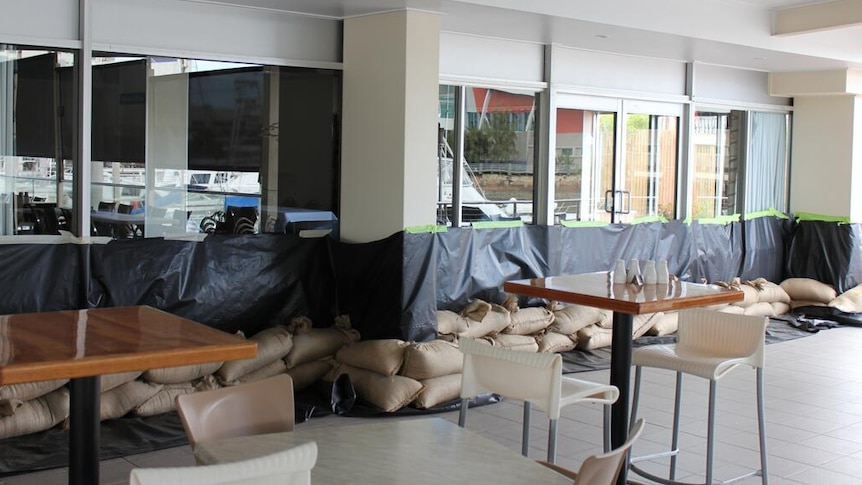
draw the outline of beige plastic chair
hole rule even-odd
[[[546,462],[538,462],[573,480],[575,485],[614,485],[625,462],[626,455],[642,432],[644,427],[644,420],[640,419],[632,426],[627,439],[620,447],[601,455],[593,455],[586,458],[577,472]]]
[[[316,443],[310,442],[292,448],[258,458],[222,464],[190,467],[148,468],[133,469],[130,474],[130,485],[309,485],[311,481],[311,471],[316,462],[318,452]]]
[[[535,404],[549,416],[548,462],[554,463],[556,456],[557,424],[562,406],[580,402],[593,402],[604,404],[604,451],[610,450],[610,405],[618,399],[619,391],[615,386],[602,384],[562,376],[562,359],[559,354],[523,352],[483,344],[464,337],[459,343],[460,349],[464,356],[459,423],[461,427],[465,426],[469,400],[483,393],[495,393],[507,397],[524,401],[524,411],[522,441],[522,454],[528,457],[531,405]]]
[[[295,423],[293,385],[291,377],[285,373],[262,380],[214,390],[177,396],[177,410],[188,439],[192,447],[201,442],[248,435],[292,431]]]
[[[756,370],[756,387],[761,469],[726,481],[735,481],[746,477],[761,475],[763,485],[768,483],[763,390],[763,372],[765,353],[765,330],[768,323],[768,317],[731,314],[700,309],[680,311],[676,344],[647,346],[634,349],[631,362],[636,366],[632,413],[632,419],[636,417],[642,369],[647,366],[677,371],[671,451],[631,459],[633,463],[667,456],[671,457],[669,479],[663,479],[633,467],[638,474],[661,483],[674,481],[676,472],[682,384],[682,374],[690,374],[709,380],[709,396],[707,429],[706,484],[713,484],[713,463],[715,408],[717,381],[737,366],[748,365]]]

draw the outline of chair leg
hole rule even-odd
[[[603,452],[606,453],[611,451],[611,440],[610,436],[611,422],[611,405],[606,403],[603,407]]]
[[[637,419],[637,411],[639,403],[639,398],[641,382],[642,368],[641,366],[636,366],[635,368],[634,387],[632,395],[632,403],[630,409],[631,414],[630,418],[629,429],[633,427]]]
[[[707,445],[706,468],[706,484],[713,484],[713,463],[714,441],[715,408],[717,385],[716,380],[710,380],[709,391],[709,400],[707,430]]]
[[[550,419],[549,422],[548,452],[547,459],[548,463],[554,464],[556,457],[557,431],[558,419]]]
[[[526,457],[528,456],[530,423],[531,419],[531,402],[527,401],[524,401],[523,419],[522,440],[522,455]]]
[[[764,394],[764,377],[762,368],[756,368],[757,388],[757,406],[759,434],[760,455],[762,484],[768,485],[767,449],[765,427]]]
[[[671,480],[675,480],[676,474],[677,460],[679,452],[679,437],[680,423],[681,405],[683,374],[677,371],[676,377],[673,426],[672,427],[671,453],[669,479]]]
[[[461,403],[459,415],[459,421],[458,423],[461,428],[465,427],[468,407],[470,399],[468,398],[462,398]]]

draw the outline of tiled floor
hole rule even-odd
[[[838,328],[824,331],[809,337],[767,346],[766,404],[770,484],[838,485],[862,483],[862,328]],[[715,459],[717,479],[725,479],[758,467],[754,372],[740,368],[721,381],[718,390],[717,442]],[[648,426],[633,450],[635,455],[656,451],[669,440],[673,401],[673,373],[646,369],[640,415],[647,420]],[[681,443],[684,449],[680,458],[677,478],[687,481],[702,481],[707,383],[696,378],[688,378],[685,386]],[[559,427],[558,464],[576,469],[585,457],[598,452],[601,446],[601,406],[573,405],[564,409]],[[520,452],[521,407],[519,402],[504,402],[470,410],[467,427]],[[194,461],[187,446],[102,462],[102,484],[125,484],[133,467],[194,465]],[[65,468],[0,479],[0,485],[50,485],[67,483]],[[531,436],[531,457],[543,458],[545,453],[547,420],[536,410],[533,421],[534,431]],[[355,418],[331,416],[302,423],[297,427],[337,426]],[[607,370],[576,374],[580,378],[607,381]],[[654,471],[666,469],[666,465],[646,463],[643,467]],[[436,416],[457,422],[457,411]],[[738,482],[749,484],[760,483],[759,477]]]

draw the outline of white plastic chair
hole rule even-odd
[[[198,442],[241,436],[269,433],[293,431],[295,425],[294,396],[292,378],[286,374],[281,374],[258,381],[212,390],[180,395],[176,399],[178,413],[187,437],[193,449]]]
[[[130,485],[294,485],[309,485],[311,481],[311,471],[317,460],[317,445],[313,441],[296,447],[261,457],[229,463],[201,466],[154,468],[136,468],[130,472]]]
[[[632,426],[627,439],[620,447],[601,455],[593,455],[586,458],[577,472],[550,463],[540,462],[542,464],[565,476],[574,480],[574,485],[614,485],[617,481],[618,476],[624,465],[626,456],[629,451],[644,429],[644,420],[640,419]]]
[[[523,352],[479,343],[471,339],[464,338],[459,341],[460,350],[464,355],[459,423],[461,427],[465,426],[469,400],[483,393],[494,393],[507,397],[524,401],[524,413],[522,439],[522,454],[528,457],[531,404],[535,404],[549,416],[548,462],[554,463],[556,455],[557,424],[562,406],[580,402],[593,402],[604,404],[604,451],[610,450],[610,405],[618,399],[619,391],[615,386],[602,384],[562,376],[562,359],[559,354]]]
[[[671,451],[631,459],[633,463],[666,456],[671,456],[669,479],[661,479],[634,467],[635,471],[644,477],[664,483],[674,481],[676,472],[682,381],[683,374],[690,374],[709,380],[709,396],[707,430],[706,483],[713,484],[713,463],[715,408],[717,381],[737,366],[748,365],[756,370],[756,387],[761,469],[727,481],[735,481],[745,477],[761,475],[763,485],[768,483],[763,390],[763,372],[765,353],[765,330],[768,323],[768,317],[731,314],[700,309],[680,311],[676,344],[647,346],[634,349],[631,362],[636,366],[632,411],[632,420],[636,418],[642,370],[643,366],[677,371]]]

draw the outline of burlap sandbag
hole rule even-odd
[[[828,302],[828,306],[836,308],[842,311],[851,313],[862,312],[862,285],[853,288],[845,292]]]
[[[0,399],[0,417],[5,417],[12,416],[24,403],[24,401],[14,398],[9,399]]]
[[[54,380],[22,383],[0,386],[0,399],[17,399],[23,401],[28,401],[47,394],[61,387],[67,383],[69,379],[60,379]]]
[[[544,330],[553,323],[555,317],[555,313],[543,307],[532,307],[528,308],[522,308],[515,312],[510,314],[511,323],[502,332],[515,335],[531,335]]]
[[[764,302],[767,303],[772,303],[779,302],[788,303],[792,300],[787,292],[779,285],[775,283],[767,281],[765,281],[760,284],[760,290],[758,294],[758,303]]]
[[[653,320],[652,324],[645,334],[655,336],[661,336],[670,334],[676,332],[678,328],[678,322],[679,312],[664,312],[662,316]]]
[[[220,388],[214,376],[209,375],[204,377],[196,383],[189,382],[185,383],[164,385],[161,390],[153,396],[134,408],[131,413],[140,416],[152,416],[176,410],[176,396]]]
[[[24,435],[46,430],[64,421],[69,415],[69,390],[63,386],[51,392],[38,398],[25,401],[12,416],[0,418],[0,439]]]
[[[491,309],[491,304],[488,303],[479,299],[477,299],[470,302],[467,306],[463,308],[459,315],[475,321],[482,321]]]
[[[788,303],[780,302],[775,302],[771,303],[772,309],[773,307],[772,316],[777,316],[786,314],[790,312],[790,306]]]
[[[283,359],[278,359],[242,376],[238,379],[237,383],[245,383],[254,382],[281,374],[287,370],[287,366]]]
[[[771,303],[765,302],[758,302],[744,309],[744,315],[759,316],[773,316],[773,307]]]
[[[336,361],[350,366],[373,371],[379,374],[389,376],[398,373],[403,363],[405,349],[411,344],[399,339],[378,339],[355,342],[340,348],[336,354]]]
[[[738,287],[739,290],[743,292],[744,298],[740,301],[734,302],[730,305],[746,308],[758,302],[758,290],[752,286],[748,285],[740,284]]]
[[[603,312],[598,308],[582,305],[572,304],[554,312],[555,316],[554,322],[548,328],[548,330],[565,335],[572,335],[582,328],[597,323],[603,319]]]
[[[578,339],[577,348],[585,350],[589,350],[611,346],[613,329],[611,328],[604,328],[597,325],[582,328],[577,334]],[[632,338],[637,338],[645,334],[658,318],[660,318],[665,314],[662,312],[649,314],[637,315],[633,316],[632,331]]]
[[[412,404],[419,409],[426,409],[455,400],[459,399],[461,386],[461,373],[456,373],[423,380],[421,382],[424,387]]]
[[[104,393],[136,379],[143,374],[143,371],[129,371],[131,372],[117,373],[104,375],[100,377],[100,392]]]
[[[716,311],[724,313],[737,314],[741,315],[745,313],[745,308],[731,305],[727,305],[722,307],[714,310]]]
[[[511,316],[509,311],[501,305],[492,304],[490,310],[481,321],[475,321],[467,318],[467,329],[457,334],[459,337],[476,338],[490,335],[493,336],[510,326],[511,322]]]
[[[613,326],[613,312],[610,310],[600,309],[601,317],[597,323],[596,321],[596,325],[602,328],[611,329]]]
[[[836,300],[833,300],[827,303],[823,303],[818,301],[808,300],[792,300],[789,305],[791,309],[795,309],[799,307],[808,306],[832,306],[832,303]]]
[[[119,418],[125,415],[158,393],[164,386],[160,384],[154,384],[139,380],[134,380],[121,385],[101,394],[100,419],[102,421]]]
[[[358,397],[386,412],[395,412],[415,400],[424,387],[419,381],[398,375],[386,376],[367,370],[356,368],[340,363],[335,376],[345,373],[348,374],[355,389]]]
[[[358,332],[354,330],[344,330],[337,327],[321,329],[313,329],[306,333],[301,333],[294,336],[294,346],[284,359],[289,369],[298,365],[335,355],[340,348],[352,342],[358,341],[360,337]]]
[[[828,303],[838,296],[835,289],[831,286],[827,284],[811,278],[788,278],[780,283],[781,289],[782,287],[792,300],[809,300],[824,303]]]
[[[446,310],[437,310],[437,330],[439,334],[457,335],[467,330],[469,324],[468,319],[452,311]]]
[[[463,355],[455,344],[441,340],[433,340],[435,341],[412,343],[405,349],[403,364],[400,374],[420,381],[451,374],[460,373],[463,367]]]
[[[204,376],[213,374],[224,364],[221,362],[214,362],[212,363],[207,363],[165,368],[151,369],[144,372],[141,377],[145,380],[149,382],[161,384],[175,384],[188,383]]]
[[[507,348],[511,350],[530,352],[538,352],[539,347],[535,337],[531,336],[508,334],[502,333],[492,337],[486,337],[484,338],[493,344],[491,345]]]
[[[337,365],[336,360],[329,358],[305,363],[286,370],[286,374],[290,375],[293,380],[294,391],[299,391],[305,389],[324,377],[327,373]]]
[[[239,380],[242,376],[284,357],[291,351],[294,345],[294,339],[285,326],[279,325],[262,330],[248,339],[257,342],[257,353],[255,357],[248,359],[227,361],[215,372],[216,376],[223,382],[230,382]]]
[[[567,335],[549,331],[539,336],[535,337],[538,344],[538,352],[566,352],[575,348],[576,344],[576,340],[574,340]],[[575,339],[578,337],[575,334]]]

